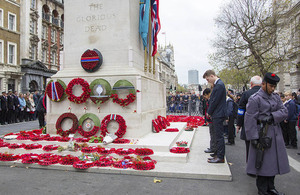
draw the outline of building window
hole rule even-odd
[[[46,40],[47,38],[47,26],[43,25],[42,28],[42,39]]]
[[[31,0],[31,6],[30,6],[32,9],[36,9],[36,0]]]
[[[47,49],[43,49],[42,52],[42,62],[45,63],[47,62],[47,52],[48,54]]]
[[[55,29],[51,29],[51,40],[54,44],[56,41],[56,30]]]
[[[35,45],[31,45],[31,53],[30,57],[32,60],[36,60],[37,47]]]
[[[0,40],[0,63],[4,63],[4,49],[3,46],[4,48],[4,44],[3,40]]]
[[[56,65],[56,51],[52,51],[51,56],[51,60],[53,65]]]
[[[16,54],[17,49],[16,51],[17,45],[14,43],[12,43],[8,42],[8,64],[16,65],[16,59],[17,53]]]
[[[32,34],[36,34],[36,28],[37,24],[36,26],[36,21],[32,19],[31,18],[30,27],[30,33]]]
[[[0,26],[3,27],[3,9],[0,9]]]
[[[64,37],[62,32],[60,32],[60,45],[63,45],[63,39]]]
[[[16,15],[9,12],[8,15],[8,29],[14,31],[16,31]]]

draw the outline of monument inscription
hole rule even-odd
[[[80,15],[76,17],[76,22],[80,24],[83,24],[83,28],[84,32],[88,33],[91,32],[93,33],[98,32],[102,32],[111,29],[112,20],[116,20],[116,14],[108,11],[111,11],[106,9],[104,3],[89,3],[91,4],[87,4],[87,10],[89,10],[89,15]]]

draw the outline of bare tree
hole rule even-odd
[[[225,68],[231,68],[240,70],[249,68],[259,70],[260,74],[262,75],[269,71],[272,71],[278,68],[286,59],[289,51],[290,41],[289,36],[284,36],[286,32],[284,30],[285,18],[283,14],[285,9],[290,5],[289,1],[263,0],[233,0],[222,9],[220,15],[215,20],[220,30],[213,45],[216,49],[215,53],[211,55],[211,59],[215,64]],[[280,41],[278,39],[279,35],[281,35]]]

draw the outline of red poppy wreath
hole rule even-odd
[[[91,91],[89,87],[89,83],[83,79],[81,78],[78,78],[71,80],[67,87],[66,92],[66,93],[69,97],[67,98],[72,102],[73,102],[77,104],[85,103],[90,96],[90,93]],[[75,85],[79,85],[83,87],[82,88],[83,93],[79,96],[75,96],[73,93],[73,88]]]
[[[77,130],[78,126],[78,119],[76,115],[72,113],[65,113],[61,115],[58,119],[56,123],[57,134],[62,135],[60,136],[66,137],[70,134],[75,134]],[[72,127],[68,130],[64,131],[61,126],[63,120],[68,118],[70,119],[74,122],[73,123]]]
[[[102,136],[105,136],[108,132],[107,127],[109,122],[113,120],[119,123],[119,128],[115,134],[118,138],[122,138],[123,136],[126,132],[126,127],[127,129],[126,123],[123,117],[119,115],[113,114],[109,115],[108,115],[102,120],[100,129],[101,131]]]

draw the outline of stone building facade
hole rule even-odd
[[[165,84],[167,92],[174,90],[178,83],[178,79],[175,70],[175,64],[174,53],[174,49],[173,45],[170,44],[166,46],[165,47],[161,46],[158,47],[158,53],[156,54],[157,62],[157,67],[158,76],[159,80],[163,82]]]
[[[286,91],[290,91],[294,92],[299,90],[300,88],[300,2],[298,1],[293,0],[292,2],[291,0],[292,6],[282,15],[289,21],[285,22],[284,26],[287,37],[289,40],[289,48],[288,46],[289,51],[288,60],[284,65],[281,70],[278,70],[278,74],[279,74],[281,78],[281,82],[278,85],[278,91],[284,92]]]
[[[19,91],[20,89],[20,84],[22,76],[20,64],[20,47],[21,49],[20,42],[20,0],[0,0],[0,91],[16,90]]]
[[[21,91],[24,92],[30,91],[31,92],[36,90],[41,91],[45,88],[46,83],[46,79],[50,77],[60,69],[61,61],[61,55],[63,48],[63,39],[64,17],[64,9],[63,0],[22,0],[21,3],[21,27],[20,25],[21,33],[20,42],[22,46],[20,50],[21,66],[21,70],[24,74],[22,78]]]

